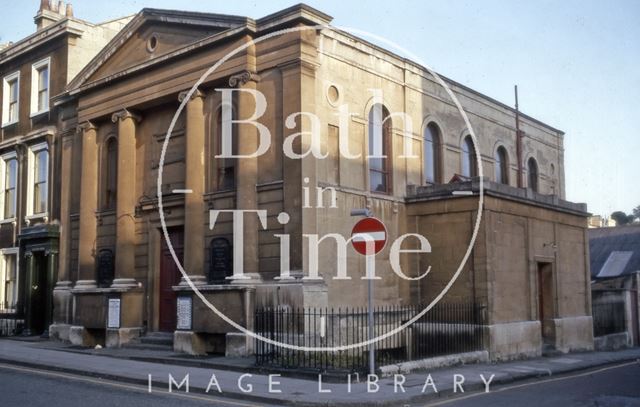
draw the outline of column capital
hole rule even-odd
[[[78,133],[82,133],[91,130],[97,130],[97,126],[96,126],[90,121],[86,121],[81,123],[77,125],[77,131]]]
[[[189,100],[193,100],[197,98],[203,98],[206,96],[203,92],[196,88],[192,94]],[[178,94],[178,100],[179,102],[183,102],[186,97],[191,90],[190,88],[189,90],[183,91]]]
[[[126,119],[130,118],[139,123],[142,119],[140,115],[130,111],[127,109],[123,109],[113,114],[111,119],[113,123],[117,123],[118,121],[122,121]]]
[[[233,88],[237,87],[239,85],[241,86],[246,84],[248,81],[259,82],[260,80],[260,76],[253,72],[247,71],[249,70],[245,70],[237,74],[230,76],[229,81],[229,86]]]

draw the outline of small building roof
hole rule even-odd
[[[600,279],[613,278],[631,274],[640,271],[640,225],[630,225],[626,226],[592,229],[589,230],[590,255],[591,275],[593,279]]]

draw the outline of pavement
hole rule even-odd
[[[145,386],[137,386],[128,384],[114,383],[90,378],[86,379],[53,372],[43,372],[21,367],[11,366],[7,367],[0,365],[0,406],[5,407],[53,407],[57,406],[72,407],[148,407],[192,407],[231,406],[235,407],[254,406],[251,402],[240,402],[232,400],[209,397],[200,397],[196,395],[185,395],[181,393],[162,393],[148,394]]]
[[[308,406],[331,405],[358,406],[395,406],[437,401],[472,392],[482,392],[514,382],[553,376],[625,362],[640,360],[640,347],[613,352],[587,352],[494,364],[463,365],[379,379],[368,382],[366,377],[351,376],[351,384],[345,376],[342,381],[328,383],[320,377],[312,379],[296,377],[292,371],[289,375],[271,375],[255,370],[252,365],[253,359],[207,358],[190,358],[159,350],[123,349],[84,350],[48,341],[30,342],[2,338],[0,342],[0,363],[41,369],[145,386],[151,385],[151,392],[165,390],[171,385],[174,392],[183,392],[188,381],[189,393],[249,401],[260,404]],[[183,387],[176,389],[181,382]]]

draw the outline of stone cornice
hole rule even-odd
[[[190,99],[188,100],[193,100],[197,98],[205,98],[206,95],[201,91],[199,89],[195,89],[195,90],[191,95]],[[178,100],[179,102],[183,102],[186,97],[190,91],[191,90],[186,90],[188,91],[183,91],[178,94]]]
[[[256,82],[260,82],[260,76],[255,73],[251,72],[247,70],[245,70],[237,74],[231,75],[229,79],[229,86],[233,88],[244,85],[250,81]]]
[[[113,123],[117,123],[118,121],[122,121],[126,119],[130,118],[137,122],[138,123],[142,120],[141,116],[135,113],[130,111],[127,109],[122,109],[122,110],[112,114],[112,118],[111,119]]]
[[[309,75],[314,75],[316,71],[320,64],[314,61],[310,61],[306,59],[296,59],[277,65],[278,68],[283,74],[294,73],[298,70],[302,73]]]
[[[81,36],[86,28],[86,25],[81,22],[74,19],[65,18],[11,45],[0,52],[0,65],[30,51],[44,43],[67,33],[72,35]]]
[[[215,14],[152,9],[146,8],[137,14],[131,20],[76,76],[68,85],[67,90],[73,95],[94,87],[110,82],[115,77],[122,77],[143,69],[160,64],[219,40],[229,38],[248,29],[252,32],[256,31],[254,19],[244,17]],[[193,43],[185,45],[167,54],[159,56],[141,64],[130,67],[126,70],[92,82],[88,82],[90,78],[111,56],[115,54],[128,39],[135,34],[140,27],[148,21],[160,21],[164,23],[169,21],[181,24],[189,24],[221,28],[222,31],[211,35]]]

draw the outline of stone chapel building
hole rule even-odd
[[[516,110],[451,80],[444,78],[467,112],[479,143],[475,148],[468,128],[444,89],[424,67],[344,31],[328,28],[332,17],[305,5],[297,5],[256,20],[246,17],[150,9],[140,11],[55,98],[64,139],[60,148],[60,258],[52,335],[82,345],[122,346],[154,331],[173,334],[175,349],[195,353],[221,349],[229,354],[250,354],[253,342],[207,309],[182,277],[166,242],[160,216],[157,183],[163,146],[168,127],[188,91],[209,68],[234,49],[242,48],[200,83],[175,123],[162,168],[162,209],[172,249],[203,296],[239,324],[251,329],[254,306],[350,306],[366,304],[365,261],[349,247],[343,252],[333,238],[318,243],[318,279],[305,279],[313,262],[308,235],[338,234],[348,239],[356,219],[349,215],[352,208],[368,208],[386,224],[389,242],[406,233],[420,233],[430,240],[432,252],[400,257],[405,274],[416,277],[431,266],[431,274],[418,282],[401,279],[389,267],[390,244],[376,258],[375,304],[422,304],[436,296],[460,265],[473,234],[481,184],[484,189],[482,220],[470,257],[445,299],[453,301],[473,301],[487,305],[487,347],[494,359],[539,355],[544,344],[563,351],[592,348],[586,205],[565,202],[563,132],[526,115],[519,114],[520,133],[515,133]],[[258,90],[268,103],[258,121],[271,133],[271,147],[257,158],[220,159],[223,88]],[[309,131],[318,123],[296,112],[312,112],[319,120],[324,158],[291,159],[282,153],[288,135]],[[267,210],[264,226],[258,217],[244,216],[242,251],[236,250],[231,213],[221,213],[212,228],[211,210]],[[233,150],[242,156],[255,152],[259,145],[257,127],[250,124],[233,125]],[[253,117],[257,102],[249,92],[236,92],[231,111],[237,120]],[[277,279],[282,268],[281,235],[289,235],[290,257],[286,263],[291,279]],[[232,279],[233,264],[241,260],[247,280]],[[345,261],[351,280],[334,280],[340,262]],[[267,38],[276,29],[313,27]],[[304,152],[309,143],[299,138],[293,143],[293,151]],[[188,321],[178,321],[178,309],[188,305]],[[413,124],[411,131],[395,112],[407,113]],[[348,105],[350,116],[337,115],[341,105]],[[416,156],[401,154],[409,144]],[[340,155],[341,143],[352,156]],[[478,158],[485,177],[479,179]]]

